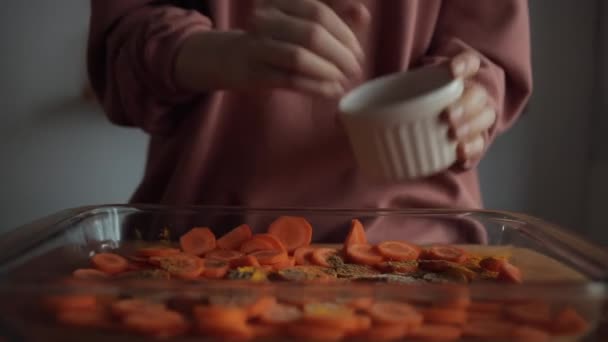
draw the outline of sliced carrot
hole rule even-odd
[[[545,342],[550,340],[550,336],[547,332],[533,327],[525,326],[515,326],[511,332],[510,340],[518,342]]]
[[[209,335],[225,339],[231,339],[246,340],[252,338],[254,334],[250,327],[246,323],[248,315],[247,311],[243,307],[227,306],[198,306],[194,308],[194,315],[197,321],[197,325],[200,332]]]
[[[239,250],[241,246],[245,241],[249,240],[252,236],[252,230],[248,225],[244,224],[235,228],[231,231],[224,235],[219,239],[217,241],[217,247],[222,249],[229,250]]]
[[[216,240],[215,236],[212,231],[208,228],[193,228],[188,232],[180,237],[180,246],[184,253],[185,253],[197,256],[202,256],[216,248]]]
[[[57,315],[57,319],[60,323],[72,326],[80,327],[93,328],[105,328],[110,326],[111,322],[106,311],[102,310],[80,311],[82,310],[67,310],[65,311],[60,311]]]
[[[455,341],[459,340],[462,334],[462,329],[458,327],[447,325],[425,324],[410,332],[410,336],[420,340],[445,341]]]
[[[272,265],[273,270],[278,271],[295,266],[295,257],[288,257],[288,258],[280,262],[270,265],[271,267]]]
[[[157,246],[155,247],[149,247],[138,249],[137,254],[146,257],[152,257],[167,256],[172,255],[179,254],[182,252],[178,249],[169,247],[161,246]]]
[[[268,234],[257,234],[250,239],[244,242],[241,247],[240,251],[247,254],[262,250],[274,250],[287,251],[285,245],[276,237],[272,235]]]
[[[306,219],[302,217],[283,216],[272,222],[268,229],[268,233],[277,237],[285,246],[290,253],[296,250],[297,248],[310,245],[312,238],[312,227]]]
[[[492,313],[501,313],[503,309],[504,305],[504,304],[499,302],[477,301],[473,301],[468,308],[469,312]]]
[[[50,296],[45,298],[45,301],[48,307],[54,310],[60,311],[64,311],[87,310],[93,310],[97,308],[97,298],[92,295],[60,295],[58,296]]]
[[[508,262],[504,261],[501,265],[499,271],[497,279],[506,282],[519,284],[523,282],[521,271],[520,269]]]
[[[351,329],[347,329],[346,334],[347,336],[352,337],[364,336],[369,331],[372,326],[372,322],[371,318],[367,315],[357,314],[353,317],[354,323]]]
[[[351,330],[355,328],[358,322],[354,314],[354,310],[345,306],[331,303],[313,303],[304,305],[302,321],[319,326],[326,326],[344,330]]]
[[[297,322],[295,323],[287,324],[287,334],[291,337],[299,339],[317,341],[339,341],[343,339],[345,335],[345,330],[325,325],[317,325],[313,323]]]
[[[277,301],[275,297],[271,296],[262,296],[252,301],[254,302],[247,306],[247,310],[248,318],[257,318],[270,309],[277,305]]]
[[[467,254],[464,250],[454,246],[446,245],[435,245],[430,248],[422,253],[421,258],[427,260],[442,260],[459,263],[465,262],[467,258]]]
[[[110,307],[112,314],[118,317],[124,317],[131,314],[138,313],[166,311],[165,305],[159,303],[155,303],[139,299],[124,299],[112,303]]]
[[[81,279],[100,280],[104,279],[108,279],[108,274],[99,270],[95,269],[76,269],[72,274],[74,278]]]
[[[208,259],[204,259],[203,266],[204,270],[202,275],[207,278],[220,279],[226,275],[230,268],[230,263],[224,260]]]
[[[302,311],[296,307],[291,305],[281,304],[277,303],[260,314],[259,318],[261,322],[276,325],[280,325],[292,322],[299,320],[302,316]]]
[[[205,259],[214,259],[228,261],[242,257],[244,254],[238,251],[232,250],[217,249],[212,251],[211,251],[205,255]]]
[[[432,307],[421,310],[424,317],[424,322],[444,324],[455,325],[464,325],[467,321],[467,312],[464,310],[445,308],[441,308]]]
[[[505,316],[517,323],[538,326],[548,326],[551,322],[552,315],[550,306],[546,303],[542,302],[534,302],[530,303],[511,305],[505,308]]]
[[[410,244],[406,242],[398,241],[386,241],[377,245],[377,249],[380,254],[389,260],[398,261],[409,261],[418,259],[420,252],[420,248],[414,245]]]
[[[111,274],[115,274],[123,272],[127,270],[129,264],[127,260],[123,257],[119,255],[112,253],[101,253],[94,255],[91,259],[92,264],[98,269],[106,273]]]
[[[408,304],[399,302],[382,301],[374,303],[369,312],[372,319],[375,323],[391,325],[396,324],[404,324],[419,325],[423,322],[423,317],[415,308]]]
[[[199,277],[203,273],[204,269],[203,260],[196,256],[188,254],[178,254],[162,257],[152,257],[151,261],[158,263],[160,267],[168,272],[173,276],[183,279],[191,280]]]
[[[308,246],[304,246],[306,247],[301,247],[297,249],[294,251],[294,255],[296,263],[296,265],[311,265],[312,263],[311,259],[312,255],[312,254],[316,248],[314,247]]]
[[[479,262],[479,266],[485,270],[492,272],[499,272],[499,271],[504,260],[502,259],[497,258],[493,257],[486,257]]]
[[[188,328],[188,323],[182,315],[176,312],[167,310],[168,311],[144,312],[138,312],[127,315],[123,320],[123,325],[129,330],[138,333],[163,337],[168,337],[183,334]]]
[[[261,266],[259,262],[256,257],[249,255],[247,255],[242,257],[230,260],[230,264],[231,268],[246,267],[250,266],[257,267]]]
[[[502,320],[497,320],[495,321],[471,321],[466,324],[463,328],[463,336],[466,337],[491,340],[501,340],[510,338],[512,331],[515,325],[509,322]]]
[[[354,244],[368,244],[368,242],[364,228],[361,222],[357,219],[352,219],[351,224],[349,234],[348,234],[344,243],[345,251],[350,246]]]
[[[248,254],[255,257],[256,257],[261,265],[271,265],[288,261],[288,255],[285,251],[273,250],[262,250],[258,251]]]
[[[384,257],[377,253],[374,247],[369,245],[361,244],[352,244],[346,252],[350,260],[356,263],[364,265],[368,265],[372,266],[377,265],[384,261]]]
[[[344,301],[344,305],[345,305],[355,310],[366,312],[370,310],[374,303],[374,299],[371,297],[359,297],[357,298],[349,299]]]
[[[333,266],[329,263],[328,258],[337,254],[339,252],[335,249],[331,248],[317,248],[312,252],[311,259],[314,264],[320,266],[329,268]]]
[[[407,334],[409,329],[407,325],[399,324],[393,324],[389,325],[374,325],[366,332],[365,336],[367,340],[372,341],[390,341],[402,339]]]
[[[582,334],[588,331],[590,324],[575,310],[571,308],[565,308],[558,312],[556,316],[551,325],[551,330],[553,334],[560,336],[564,336]]]

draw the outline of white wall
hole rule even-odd
[[[145,136],[137,132],[111,126],[99,111],[79,102],[78,98],[85,78],[84,46],[88,21],[89,1],[77,0],[34,1],[6,1],[0,13],[0,44],[2,51],[0,58],[0,183],[0,232],[60,209],[91,203],[124,202],[133,190],[141,176],[145,153]]]
[[[81,0],[29,1],[7,1],[0,14],[0,44],[4,52],[0,58],[0,134],[0,213],[2,217],[1,231],[63,208],[86,204],[126,201],[140,178],[144,161],[146,137],[138,131],[123,129],[110,125],[98,111],[76,101],[84,78],[84,45],[89,2]],[[594,1],[546,0],[531,2],[533,28],[536,92],[529,111],[514,130],[498,141],[482,165],[482,178],[487,207],[531,213],[571,227],[581,227],[584,210],[588,119],[592,103],[589,93],[592,82],[592,42]]]

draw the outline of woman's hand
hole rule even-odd
[[[176,79],[178,84],[191,90],[202,91],[221,89],[237,90],[267,88],[284,88],[311,94],[333,97],[340,96],[344,91],[343,84],[350,78],[360,76],[363,51],[349,24],[365,24],[369,17],[364,7],[352,0],[335,0],[331,1],[309,0],[261,0],[255,11],[251,32],[232,32],[211,31],[194,34],[186,40],[176,60]],[[336,11],[346,13],[344,21]]]
[[[463,96],[446,111],[445,118],[449,123],[450,127],[450,137],[458,142],[458,162],[465,165],[481,157],[486,146],[485,134],[495,123],[497,118],[496,109],[491,105],[490,96],[485,87],[471,79],[478,73],[481,64],[481,60],[479,56],[471,52],[466,52],[455,57],[451,62],[451,68],[455,77],[459,77],[465,79],[465,90]]]

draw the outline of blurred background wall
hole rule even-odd
[[[97,108],[80,100],[80,93],[86,77],[84,59],[89,2],[80,0],[30,1],[4,1],[0,19],[0,119],[0,233],[60,209],[87,204],[126,202],[142,175],[147,139],[141,131],[112,126]],[[602,228],[603,200],[608,194],[608,142],[604,134],[608,129],[608,118],[602,115],[608,107],[600,87],[608,77],[608,73],[600,61],[602,48],[606,57],[608,44],[601,44],[600,31],[608,39],[608,30],[599,19],[607,6],[603,0],[530,0],[531,9],[534,59],[535,93],[528,110],[513,130],[498,140],[481,166],[483,191],[487,208],[526,212],[577,230],[594,239],[608,244],[608,233]]]

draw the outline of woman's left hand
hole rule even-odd
[[[449,107],[445,113],[445,118],[449,124],[450,128],[449,134],[452,139],[458,142],[457,153],[459,163],[465,166],[481,157],[486,147],[485,133],[495,124],[497,117],[496,111],[491,103],[489,94],[485,87],[472,79],[478,73],[481,64],[481,60],[479,56],[471,52],[465,52],[453,58],[451,62],[451,68],[455,77],[463,78],[465,81],[465,90],[461,98]]]

